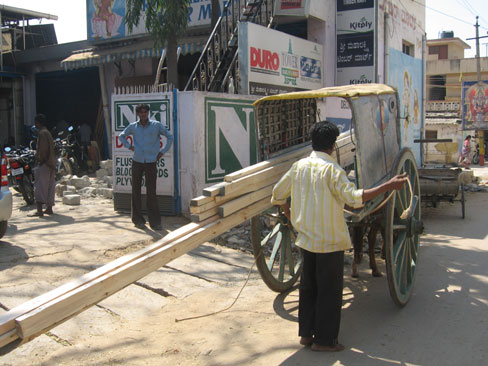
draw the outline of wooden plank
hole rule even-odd
[[[279,176],[285,173],[292,165],[296,161],[292,160],[289,160],[270,167],[265,169],[246,176],[226,185],[221,188],[221,196],[225,196],[230,194],[234,192],[239,192],[242,194],[250,192],[256,190],[256,184],[259,188],[263,187],[258,185],[264,180],[270,177],[275,176]]]
[[[216,215],[218,215],[218,207],[214,207],[204,212],[197,214],[191,214],[190,217],[191,221],[197,223]]]
[[[156,250],[108,273],[65,294],[21,316],[16,319],[16,327],[24,342],[29,341],[68,319],[161,267],[176,258],[195,248],[199,245],[225,232],[231,228],[249,219],[272,206],[268,200],[258,202],[225,218],[213,222],[193,231],[187,235],[168,243]]]
[[[229,199],[235,199],[254,190],[258,190],[266,186],[276,184],[278,180],[282,177],[283,173],[277,173],[257,182],[256,184],[245,187],[239,191],[229,193],[224,196],[216,196],[215,199],[216,203],[220,205],[224,203],[229,201]]]
[[[203,205],[196,207],[194,207],[190,206],[190,213],[195,214],[199,214],[211,209],[231,200],[236,197],[226,196],[227,197],[220,196],[216,196],[214,197],[207,197],[205,198],[210,198],[213,200],[212,201]]]
[[[192,199],[190,202],[190,206],[198,207],[204,205],[213,201],[213,197],[210,197],[204,196],[203,195]]]
[[[203,195],[207,197],[212,197],[216,196],[220,194],[220,189],[228,184],[227,182],[221,182],[203,189]]]
[[[256,202],[260,200],[270,200],[271,195],[274,185],[270,185],[261,189],[248,194],[242,196],[227,203],[220,206],[218,210],[220,217],[226,217],[235,212]]]
[[[272,166],[288,160],[297,160],[302,157],[310,154],[312,150],[311,145],[306,146],[298,149],[270,159],[250,166],[229,174],[224,177],[224,182],[232,182],[239,179],[243,177],[257,172],[263,170]]]
[[[9,311],[0,315],[0,335],[3,335],[15,328],[15,318],[31,311],[69,292],[81,287],[87,283],[96,279],[138,258],[158,249],[170,242],[180,238],[216,220],[218,218],[213,218],[200,223],[190,223],[170,233],[156,243],[152,244],[147,247],[133,253],[124,256],[82,276],[74,280],[13,308]],[[0,336],[0,347],[10,343]]]

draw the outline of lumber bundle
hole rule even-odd
[[[263,200],[270,200],[273,187],[281,177],[292,165],[296,161],[303,157],[309,155],[312,150],[310,145],[305,145],[276,157],[245,168],[225,176],[223,182],[203,189],[203,195],[190,201],[190,207],[191,221],[198,222],[214,215],[224,218],[253,203]]]

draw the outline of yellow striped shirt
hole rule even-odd
[[[286,199],[291,196],[291,207],[290,211],[292,224],[298,233],[296,245],[311,252],[320,253],[325,253],[345,250],[351,248],[351,241],[343,212],[344,204],[353,207],[362,207],[363,189],[356,189],[355,184],[348,179],[345,172],[331,156],[324,152],[314,151],[309,156],[296,162],[274,187],[271,200],[271,204],[278,205],[286,204]]]

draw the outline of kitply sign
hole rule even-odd
[[[239,59],[242,94],[268,95],[297,90],[317,89],[323,87],[323,53],[321,45],[251,23],[239,23]]]
[[[337,0],[336,31],[337,42],[336,81],[336,85],[345,85],[375,82],[375,4],[374,0]]]

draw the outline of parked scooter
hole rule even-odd
[[[479,144],[476,144],[476,148],[473,155],[472,159],[472,163],[475,164],[479,164],[480,158]],[[484,154],[485,160],[488,159],[487,145],[484,142]]]
[[[29,206],[35,202],[34,193],[34,175],[32,170],[35,165],[35,152],[27,147],[23,148],[21,147],[15,148],[5,147],[4,149],[7,160],[7,164],[9,185],[22,194],[25,201]]]

